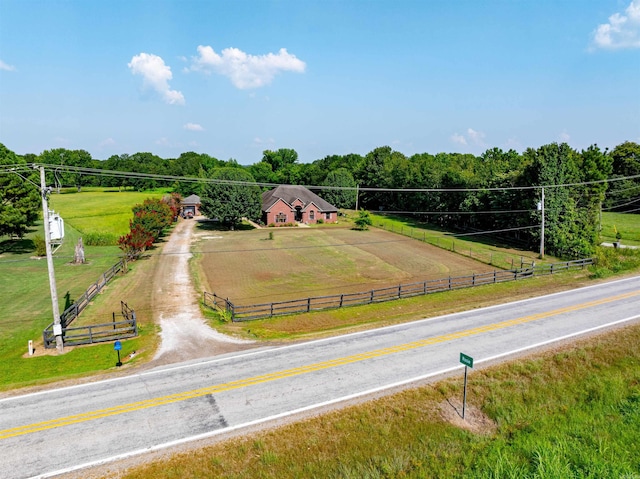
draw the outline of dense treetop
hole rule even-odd
[[[564,143],[555,143],[527,149],[521,153],[492,148],[479,155],[452,153],[417,153],[409,157],[385,145],[365,154],[331,155],[307,164],[299,163],[296,151],[292,149],[265,150],[260,161],[250,166],[239,165],[235,160],[219,160],[206,154],[187,152],[176,158],[164,159],[150,153],[115,155],[105,160],[92,159],[85,150],[46,150],[39,155],[25,155],[20,161],[37,162],[60,166],[59,171],[49,172],[49,182],[80,188],[86,185],[140,189],[168,186],[185,196],[194,193],[209,197],[212,192],[203,190],[205,182],[181,181],[183,177],[207,179],[223,176],[251,178],[265,189],[274,184],[296,184],[315,186],[318,194],[344,208],[355,208],[356,192],[340,188],[358,188],[357,202],[360,208],[421,216],[427,221],[461,231],[484,231],[507,230],[502,234],[531,247],[539,241],[540,214],[535,207],[541,199],[541,187],[545,186],[545,218],[548,229],[547,250],[558,255],[572,257],[591,254],[597,241],[599,210],[637,212],[640,201],[640,178],[627,178],[640,175],[640,144],[627,141],[609,151],[602,151],[596,144],[581,152]],[[63,165],[160,175],[168,179],[103,176],[66,171]],[[571,187],[556,186],[598,181],[607,179],[617,181]],[[231,168],[247,174],[228,174]],[[437,191],[409,191],[413,189]]]

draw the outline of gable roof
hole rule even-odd
[[[284,201],[291,206],[298,198],[303,204],[303,209],[312,203],[316,205],[319,211],[324,212],[338,212],[337,208],[303,186],[299,185],[280,185],[274,189],[267,191],[262,194],[262,210],[267,211],[280,199]]]
[[[201,204],[201,200],[199,196],[194,194],[191,195],[187,197],[188,198],[183,199],[181,204],[183,205],[187,204],[188,205],[197,205]]]

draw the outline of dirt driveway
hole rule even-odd
[[[200,292],[195,291],[189,271],[190,247],[193,231],[197,222],[197,220],[180,220],[164,245],[161,258],[153,276],[152,306],[154,320],[161,328],[161,344],[152,362],[153,365],[167,364],[205,357],[254,347],[255,343],[230,337],[217,332],[206,324],[198,304]]]

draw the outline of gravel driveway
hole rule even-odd
[[[152,300],[154,320],[160,327],[161,344],[153,360],[154,365],[175,363],[244,349],[256,346],[253,342],[238,339],[219,333],[207,325],[200,310],[199,301],[200,293],[195,291],[189,272],[190,247],[193,231],[197,222],[196,220],[180,220],[164,245],[161,258],[153,278],[153,295]]]

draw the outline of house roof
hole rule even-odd
[[[284,201],[291,206],[298,198],[303,204],[303,209],[312,203],[316,205],[319,211],[324,212],[337,212],[337,208],[303,186],[297,185],[280,185],[274,189],[267,191],[262,194],[262,210],[267,211],[280,199]]]
[[[182,200],[182,205],[197,205],[201,204],[200,196],[193,194]]]

